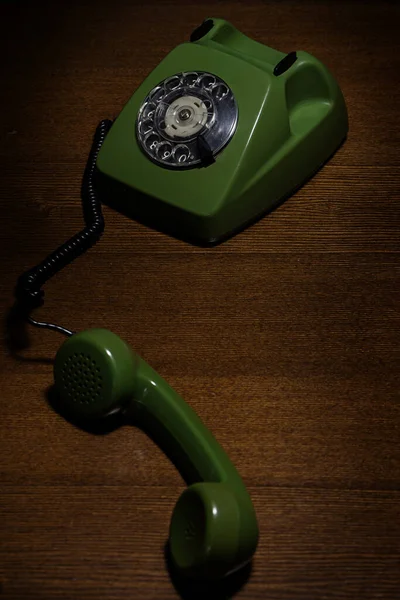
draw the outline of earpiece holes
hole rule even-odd
[[[83,352],[76,352],[66,358],[61,371],[61,376],[64,389],[69,400],[84,405],[88,405],[99,400],[103,387],[103,380],[98,366],[95,360]]]

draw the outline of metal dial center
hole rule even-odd
[[[191,111],[189,109],[185,108],[179,112],[179,119],[183,121],[187,120],[189,119],[191,115]]]

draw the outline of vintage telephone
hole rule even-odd
[[[322,165],[344,140],[348,129],[346,107],[338,85],[321,62],[303,52],[283,54],[247,38],[228,23],[219,19],[208,19],[192,33],[190,43],[180,45],[168,55],[136,91],[114,123],[102,121],[97,129],[83,179],[82,202],[86,227],[38,265],[20,276],[16,289],[16,305],[20,315],[31,324],[65,333],[68,337],[56,355],[54,367],[55,386],[64,409],[79,419],[102,418],[119,411],[132,415],[173,453],[176,462],[194,483],[180,496],[173,512],[170,528],[170,551],[174,564],[184,575],[217,578],[233,572],[251,560],[258,542],[258,527],[254,508],[241,478],[218,443],[182,398],[117,336],[104,328],[75,333],[58,325],[36,321],[30,313],[43,304],[43,286],[47,280],[98,241],[104,228],[100,200],[117,205],[121,210],[172,234],[204,244],[213,244],[226,238],[278,204]]]

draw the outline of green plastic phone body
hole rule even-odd
[[[318,60],[306,52],[298,51],[294,61],[278,73],[276,67],[287,55],[249,39],[223,19],[208,19],[211,25],[197,41],[181,44],[168,54],[140,85],[117,118],[103,145],[98,158],[99,188],[103,193],[103,199],[129,215],[164,231],[200,244],[214,244],[231,235],[275,207],[314,174],[335,151],[346,137],[348,126],[346,106],[339,86],[326,67]],[[238,119],[234,135],[212,164],[195,168],[175,170],[161,167],[149,159],[138,144],[135,128],[139,110],[147,94],[162,81],[178,72],[189,72],[194,70],[208,72],[224,80],[233,92],[238,107]]]
[[[77,418],[96,418],[106,416],[117,410],[128,410],[138,425],[143,427],[173,459],[184,477],[192,483],[181,495],[173,512],[170,528],[170,551],[175,565],[184,575],[214,578],[222,577],[240,568],[252,558],[258,543],[258,527],[255,512],[249,495],[240,476],[224,451],[188,404],[144,361],[133,352],[118,336],[105,329],[93,329],[73,335],[62,345],[57,354],[54,367],[55,384],[65,409]]]

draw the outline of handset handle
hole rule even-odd
[[[258,525],[252,501],[242,480],[230,459],[190,406],[169,386],[165,380],[144,361],[139,358],[135,371],[135,382],[133,412],[142,428],[147,431],[174,462],[187,482],[192,484],[181,494],[172,514],[169,543],[173,561],[180,571],[189,575],[212,577],[221,577],[239,569],[252,558],[258,543]]]
[[[135,388],[133,404],[133,414],[139,426],[148,432],[171,458],[187,481],[192,483],[196,481],[225,482],[235,479],[237,484],[245,486],[228,456],[194,411],[183,399],[154,369],[143,360],[139,358],[135,379]]]

